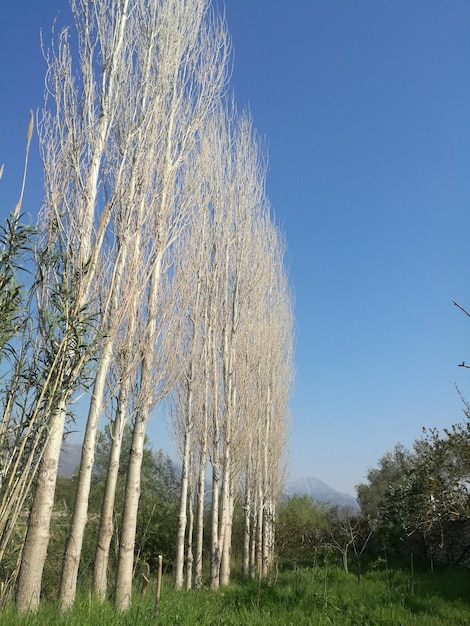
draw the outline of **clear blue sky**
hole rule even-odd
[[[470,398],[470,371],[456,366],[463,360],[470,362],[470,320],[451,303],[453,299],[470,309],[470,1],[461,0],[227,0],[226,14],[235,49],[232,83],[239,105],[250,105],[257,130],[266,138],[270,156],[268,191],[275,213],[287,235],[291,273],[296,299],[296,389],[291,403],[294,425],[291,441],[290,476],[316,476],[336,489],[351,493],[382,454],[400,442],[410,447],[424,426],[445,427],[463,418],[455,384]],[[43,27],[48,42],[51,22],[60,10],[60,24],[71,19],[66,0],[17,1],[0,3],[0,163],[5,162],[4,178],[0,183],[0,208],[2,215],[14,204],[19,183],[29,109],[41,106],[44,66],[39,46],[39,29]],[[40,164],[36,155],[30,168],[25,208],[34,214],[40,202]],[[162,426],[153,425],[150,431],[156,447],[168,438],[159,436]]]

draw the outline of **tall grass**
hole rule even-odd
[[[362,575],[360,585],[355,574],[347,574],[335,566],[325,565],[315,568],[283,572],[276,581],[264,582],[238,580],[228,587],[221,589],[216,593],[208,591],[174,592],[171,579],[164,580],[158,623],[163,626],[246,626],[357,625],[405,625],[409,626],[470,625],[470,573],[464,570],[438,569],[433,572],[415,567],[412,578],[410,569],[406,566],[390,568],[383,561]],[[131,609],[123,615],[117,614],[111,603],[99,604],[90,597],[81,594],[72,612],[60,617],[55,603],[44,603],[36,615],[19,618],[11,605],[0,614],[0,623],[4,626],[46,626],[60,624],[70,626],[101,625],[145,625],[154,623],[154,594],[149,591],[143,595],[136,594]]]

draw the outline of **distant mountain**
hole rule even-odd
[[[306,495],[319,502],[341,507],[347,507],[355,511],[359,511],[360,507],[356,499],[349,494],[341,493],[314,477],[306,477],[294,480],[288,480],[284,489],[284,494],[287,498],[296,495],[301,496]]]
[[[285,497],[299,496],[307,495],[316,501],[334,506],[347,507],[355,511],[359,511],[359,506],[357,500],[349,494],[341,493],[335,490],[331,487],[315,477],[304,477],[299,479],[287,481],[283,492]],[[80,464],[82,444],[77,442],[65,442],[62,447],[59,463],[58,476],[69,478],[77,472]],[[210,492],[211,487],[208,486],[206,491]]]
[[[81,456],[82,444],[75,442],[67,442],[63,443],[59,460],[58,476],[66,478],[70,478],[78,469],[80,464]]]

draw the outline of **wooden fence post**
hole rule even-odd
[[[155,619],[158,620],[159,607],[160,601],[161,590],[162,570],[162,559],[163,559],[162,555],[158,555],[158,566],[157,579],[156,594],[154,614],[155,614]]]

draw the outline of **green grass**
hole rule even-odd
[[[364,574],[359,585],[355,575],[346,573],[335,567],[322,567],[281,573],[276,582],[237,581],[216,593],[208,591],[175,592],[171,586],[171,580],[166,580],[163,585],[158,624],[164,626],[248,626],[355,625],[426,626],[443,625],[447,626],[470,625],[470,572],[463,570],[442,569],[431,572],[419,569],[414,571],[413,582],[408,568],[385,569],[382,563],[380,568],[374,568]],[[82,594],[70,614],[60,617],[55,603],[44,603],[37,614],[19,618],[11,605],[0,613],[0,625],[5,626],[46,626],[60,624],[70,626],[101,625],[140,625],[153,623],[153,593],[149,592],[143,596],[136,593],[131,609],[123,615],[116,614],[111,603],[100,604]]]

